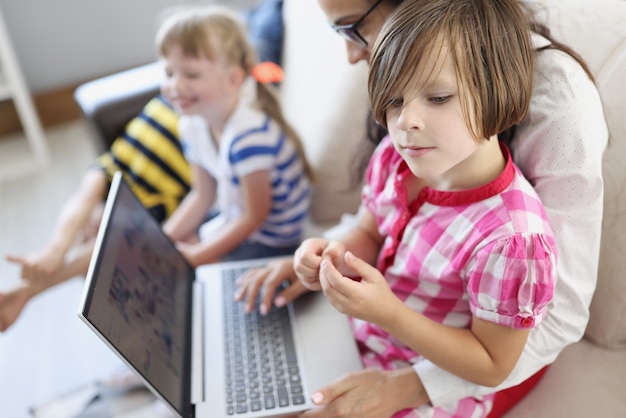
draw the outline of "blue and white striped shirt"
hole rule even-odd
[[[200,116],[180,116],[179,129],[184,148],[185,156],[190,163],[194,163],[204,168],[218,183],[217,207],[220,215],[210,221],[202,230],[212,231],[240,214],[243,203],[242,191],[240,187],[240,178],[256,171],[266,170],[270,172],[272,198],[272,206],[268,217],[264,223],[248,240],[275,247],[284,247],[298,244],[302,238],[304,223],[308,213],[311,193],[310,182],[306,175],[303,162],[299,156],[296,146],[287,138],[279,125],[267,115],[241,101],[229,119],[222,132],[219,149],[211,137],[207,122]]]

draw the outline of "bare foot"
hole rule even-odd
[[[72,250],[65,261],[57,271],[51,274],[41,275],[32,279],[23,280],[19,286],[5,293],[0,293],[0,332],[3,332],[13,324],[21,312],[28,301],[38,294],[54,286],[77,276],[85,276],[87,271],[94,242],[90,241]]]
[[[36,283],[40,281],[46,282],[51,277],[58,274],[59,270],[63,269],[65,253],[49,249],[45,249],[41,251],[29,253],[22,255],[15,255],[9,254],[5,255],[5,259],[10,262],[19,265],[21,270],[20,277],[32,283]]]
[[[6,331],[15,321],[32,295],[29,284],[24,284],[6,293],[0,293],[0,332]]]

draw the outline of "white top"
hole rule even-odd
[[[589,308],[597,280],[603,203],[602,155],[608,142],[608,132],[598,91],[579,65],[568,54],[553,50],[546,50],[536,54],[533,92],[529,115],[517,129],[511,148],[514,160],[534,187],[543,202],[556,239],[559,254],[558,263],[558,279],[555,294],[544,322],[532,330],[522,355],[512,373],[496,390],[514,386],[525,380],[544,366],[553,362],[564,347],[579,340],[583,336],[589,317]],[[493,392],[495,388],[478,386],[445,371],[428,361],[422,361],[413,366],[424,385],[432,404],[437,406],[464,398]],[[535,48],[550,44],[545,38],[533,35]]]

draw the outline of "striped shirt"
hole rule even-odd
[[[115,171],[122,171],[125,180],[140,201],[158,221],[162,222],[173,213],[190,189],[191,176],[189,166],[183,154],[177,128],[178,116],[166,101],[158,95],[150,101],[139,114],[128,123],[123,133],[114,141],[109,150],[104,153],[96,160],[95,165],[105,170],[111,180]]]
[[[211,136],[208,125],[204,119],[198,116],[181,116],[179,127],[186,157],[190,163],[196,164],[205,169],[217,182],[217,208],[220,213],[201,228],[201,239],[225,223],[239,216],[244,202],[240,182],[241,178],[256,171],[267,170],[270,174],[272,201],[269,215],[261,227],[248,238],[248,242],[259,243],[272,247],[284,247],[296,245],[301,241],[310,201],[310,186],[303,163],[293,142],[288,139],[278,124],[266,114],[241,101],[224,127],[218,148]]]
[[[469,328],[473,316],[508,327],[529,329],[540,323],[552,298],[556,282],[556,245],[541,202],[532,187],[513,163],[507,149],[503,146],[507,162],[504,170],[497,179],[479,188],[465,191],[439,191],[425,187],[413,202],[407,202],[403,179],[412,174],[387,136],[378,147],[370,163],[363,193],[364,206],[375,216],[380,234],[385,237],[380,253],[377,267],[383,273],[395,295],[416,311],[437,322],[460,328]],[[376,326],[359,320],[353,320],[355,334],[361,348],[365,365],[391,369],[422,361],[422,357]],[[405,411],[397,416],[483,416],[489,410],[492,394],[481,397],[464,399],[455,404],[437,408],[427,405],[412,411]]]

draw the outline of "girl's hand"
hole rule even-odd
[[[325,251],[329,244],[328,240],[320,238],[312,238],[304,240],[294,254],[293,268],[296,275],[305,288],[310,290],[317,291],[321,290],[321,286],[319,282],[319,268]]]
[[[320,280],[323,291],[335,308],[347,315],[378,324],[392,318],[397,307],[402,303],[392,292],[382,274],[375,268],[363,260],[355,256],[350,252],[346,252],[344,258],[346,266],[357,273],[361,278],[360,282],[341,275],[335,265],[325,258],[321,263]]]
[[[281,307],[292,301],[302,294],[308,291],[296,277],[293,267],[293,258],[285,258],[271,262],[266,265],[268,266],[247,270],[237,281],[238,288],[233,298],[237,301],[245,301],[244,311],[248,313],[254,309],[259,291],[261,296],[259,310],[262,315],[266,314],[270,309],[272,305],[272,299],[275,306]],[[290,282],[288,287],[277,293],[276,292],[279,286],[286,281]]]
[[[312,409],[301,414],[300,418],[333,418],[337,417],[348,418],[369,418],[390,417],[396,412],[405,409],[412,409],[428,402],[428,397],[418,376],[412,368],[407,367],[402,369],[390,371],[384,371],[376,369],[366,369],[348,374],[331,384],[317,391],[312,397],[318,407]]]

